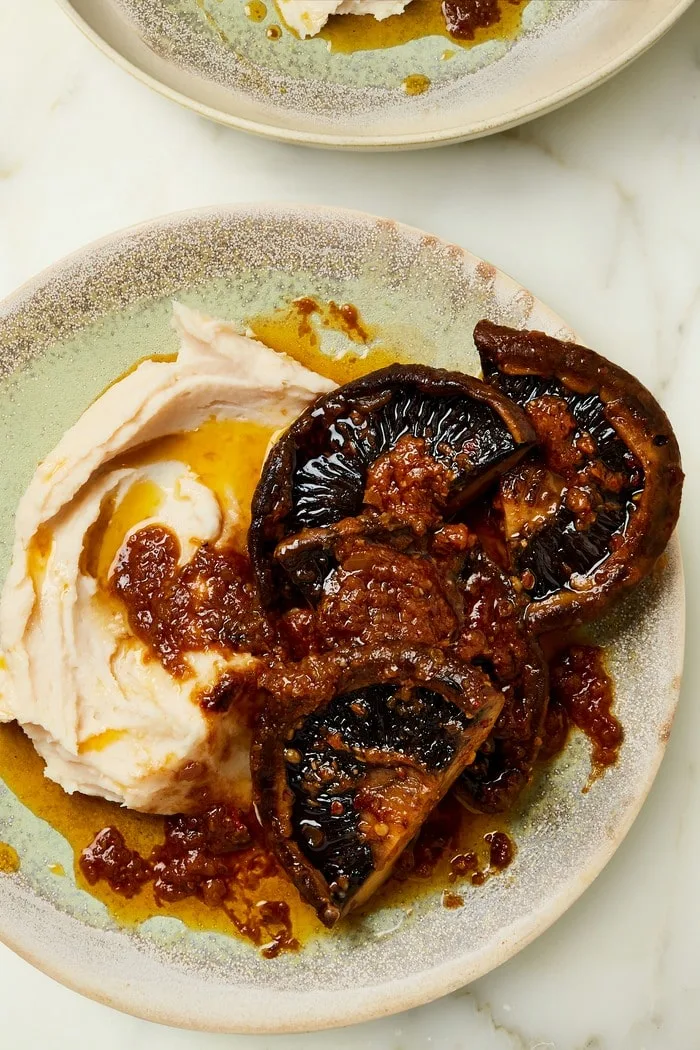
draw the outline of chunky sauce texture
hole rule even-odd
[[[43,763],[22,730],[15,723],[0,726],[0,776],[21,803],[59,832],[72,848],[76,884],[105,904],[117,923],[132,928],[159,914],[177,919],[193,930],[239,936],[263,950],[276,951],[275,944],[288,947],[287,935],[302,943],[320,932],[321,926],[264,846],[254,814],[230,813],[232,827],[243,821],[249,841],[234,836],[229,845],[235,848],[221,852],[222,836],[211,816],[166,818],[130,811],[102,799],[76,794],[69,796],[59,786],[43,777]],[[64,875],[61,865],[47,857],[50,874],[58,879]],[[225,902],[219,899],[223,879],[229,886]],[[224,809],[224,825],[229,823]]]
[[[254,815],[250,815],[247,824],[235,808],[224,804],[212,804],[202,814],[191,816],[179,815],[165,818],[163,841],[155,846],[147,857],[128,847],[123,834],[114,825],[103,828],[80,855],[79,863],[83,877],[92,886],[103,880],[115,894],[132,900],[148,882],[155,902],[161,908],[189,899],[200,901],[209,909],[219,909],[230,921],[231,927],[258,947],[266,958],[273,958],[284,950],[295,950],[300,946],[292,931],[292,909],[285,899],[254,899],[255,890],[267,880],[280,876],[276,862],[260,845],[255,846],[249,826],[254,825]]]
[[[76,794],[71,796],[43,776],[43,763],[22,730],[15,723],[0,726],[0,777],[21,802],[60,833],[73,849],[75,878],[78,886],[105,904],[116,921],[126,927],[136,926],[159,914],[177,919],[193,930],[238,936],[270,955],[297,948],[325,931],[311,908],[305,905],[266,847],[253,813],[243,815],[248,842],[235,835],[229,842],[231,850],[222,849],[215,823],[213,851],[209,818],[166,818],[129,811],[102,799]],[[416,843],[402,857],[393,877],[351,922],[359,925],[368,913],[380,907],[411,907],[418,896],[451,886],[452,859],[467,853],[479,857],[476,868],[488,868],[488,847],[484,836],[508,830],[506,821],[470,815],[449,797],[425,824]],[[19,871],[20,860],[13,846],[0,847],[0,874]],[[48,869],[54,878],[66,877],[61,863],[49,862]],[[238,829],[241,815],[233,812],[231,824]],[[228,896],[221,897],[225,882]]]
[[[201,546],[191,561],[179,568],[180,547],[177,539],[168,529],[158,525],[153,525],[133,533],[122,549],[111,580],[111,591],[125,606],[133,633],[154,651],[167,670],[176,675],[188,673],[183,653],[217,647],[234,652],[241,651],[255,653],[266,652],[270,643],[270,629],[259,607],[247,557],[235,550]]]
[[[616,762],[624,739],[623,728],[613,712],[614,694],[613,684],[605,666],[604,652],[596,646],[573,643],[564,647],[554,658],[550,665],[549,752],[557,752],[565,742],[569,724],[578,728],[589,738],[592,750],[591,759],[592,766],[589,784],[603,774],[607,768]]]
[[[550,646],[552,700],[542,728],[522,691],[522,675],[531,657],[520,624],[517,596],[503,573],[480,555],[481,546],[502,554],[497,518],[477,512],[471,521],[439,525],[454,471],[428,454],[425,441],[408,436],[376,459],[368,472],[364,500],[369,528],[364,534],[341,524],[333,534],[332,557],[320,600],[313,608],[304,602],[269,613],[262,610],[240,536],[222,547],[202,546],[188,565],[180,568],[178,541],[165,527],[153,525],[135,531],[119,546],[131,522],[105,520],[86,550],[86,566],[124,608],[133,632],[173,676],[190,674],[187,652],[211,649],[252,655],[251,667],[227,674],[214,691],[201,697],[202,708],[213,718],[233,705],[256,720],[262,690],[284,705],[327,695],[338,673],[335,654],[349,647],[373,651],[387,641],[454,652],[466,662],[483,668],[507,696],[490,751],[475,761],[475,770],[497,761],[517,770],[535,732],[542,732],[544,756],[551,757],[563,747],[571,725],[582,729],[592,741],[593,777],[615,761],[624,735],[612,711],[613,692],[600,649],[579,643]],[[103,800],[67,794],[42,776],[42,762],[18,726],[0,726],[0,776],[21,801],[63,835],[73,848],[77,884],[101,899],[120,922],[132,926],[158,914],[173,915],[195,929],[239,934],[268,957],[294,950],[322,929],[314,911],[303,903],[268,847],[254,811],[242,812],[217,799],[203,798],[200,815],[162,818],[127,811]],[[441,889],[445,908],[459,908],[468,900],[465,891],[508,868],[516,854],[505,815],[473,815],[450,794],[435,809],[397,863],[390,880],[350,922],[360,922],[370,907],[411,904],[418,893]],[[374,350],[330,364],[322,354],[311,316],[365,350],[375,336],[353,307],[300,299],[273,319],[258,319],[256,332],[267,342],[341,381],[381,366],[383,351]],[[202,477],[207,474],[224,507],[231,494],[247,509],[270,435],[262,429],[248,434],[252,457],[244,458],[245,432],[230,428],[223,437],[212,422],[193,434],[167,439],[166,448],[144,450],[149,457],[184,455]],[[0,870],[14,871],[16,852],[4,844],[0,849]],[[140,492],[131,511],[153,506],[153,493]],[[120,551],[114,571],[105,579],[115,551]],[[50,871],[60,878],[61,865],[51,864]]]

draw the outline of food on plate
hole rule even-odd
[[[178,304],[174,312],[181,345],[175,361],[145,361],[92,404],[38,468],[18,507],[13,559],[0,604],[0,636],[6,668],[0,672],[0,720],[18,719],[47,763],[47,775],[67,790],[99,795],[138,810],[173,813],[199,806],[203,787],[232,792],[243,804],[249,796],[248,756],[249,727],[231,707],[221,719],[211,719],[199,701],[215,695],[233,672],[250,672],[264,647],[264,627],[247,616],[253,592],[244,555],[248,509],[237,502],[233,468],[226,479],[209,479],[196,443],[171,439],[208,426],[213,443],[240,430],[244,448],[262,432],[266,440],[333,384],[282,355]],[[225,594],[211,593],[223,583]]]
[[[506,812],[530,780],[542,743],[549,696],[547,664],[538,640],[529,630],[525,619],[526,603],[516,583],[476,545],[459,573],[460,585],[464,599],[463,623],[457,650],[462,657],[487,668],[495,684],[503,692],[504,704],[493,732],[458,781],[456,788],[460,800],[472,811],[486,813]]]
[[[556,751],[566,738],[569,722],[586,732],[592,746],[590,783],[602,775],[607,767],[616,762],[624,737],[622,726],[613,711],[614,686],[605,666],[602,650],[596,646],[579,644],[575,642],[554,653],[550,663],[551,705],[547,715],[550,720],[549,732],[545,732],[549,747]]]
[[[394,365],[349,383],[315,403],[312,410],[302,415],[276,444],[268,460],[254,500],[249,547],[263,602],[269,605],[288,581],[275,565],[274,551],[281,542],[305,529],[324,528],[362,512],[387,528],[425,531],[449,517],[487,487],[508,466],[517,463],[534,442],[534,432],[523,412],[493,389],[470,376],[419,366]],[[321,594],[326,558],[322,550],[316,558],[307,543],[297,579],[303,575],[305,594]]]
[[[610,602],[645,578],[666,546],[678,519],[683,477],[678,446],[669,421],[657,402],[635,377],[586,348],[554,339],[542,333],[516,331],[482,320],[474,332],[485,380],[525,409],[536,432],[539,444],[527,459],[501,477],[499,494],[510,569],[519,577],[531,599],[529,617],[538,630],[565,626],[597,616]]]
[[[303,39],[318,34],[332,15],[370,15],[380,21],[393,15],[402,13],[412,0],[277,0],[278,7],[285,23]]]
[[[448,34],[456,40],[465,41],[474,40],[478,31],[497,24],[502,15],[501,0],[442,0],[442,12]],[[519,0],[506,0],[506,3],[517,4]]]
[[[542,760],[560,751],[573,724],[593,742],[592,780],[616,760],[625,735],[613,711],[614,689],[600,649],[565,629],[596,616],[651,572],[677,521],[683,476],[675,437],[662,410],[637,380],[584,347],[482,321],[474,331],[484,379],[424,366],[391,365],[336,387],[333,381],[223,323],[176,304],[177,356],[142,362],[92,404],[37,470],[18,508],[13,559],[0,604],[0,720],[17,720],[46,763],[46,775],[66,789],[167,818],[158,839],[133,845],[114,822],[95,828],[78,864],[82,879],[131,901],[149,893],[155,909],[188,899],[215,910],[268,957],[300,946],[285,888],[300,895],[329,928],[366,903],[392,874],[424,873],[453,850],[450,879],[467,877],[475,887],[511,863],[516,851],[503,828],[488,826],[488,860],[458,845],[454,811],[476,821],[511,812]],[[444,906],[461,907],[462,896],[449,892]]]
[[[331,50],[346,52],[400,44],[424,36],[443,36],[465,48],[495,36],[515,36],[519,30],[522,12],[526,0],[277,0],[277,8],[285,25],[299,38],[304,39],[323,33]],[[362,20],[343,16],[365,16]]]
[[[272,702],[266,707],[251,755],[259,814],[277,856],[303,896],[315,907],[324,925],[333,926],[341,916],[363,904],[389,876],[400,855],[492,729],[504,701],[483,671],[434,651],[386,645],[314,657],[309,657],[295,672],[304,682],[295,682],[287,668],[281,678],[271,677]]]

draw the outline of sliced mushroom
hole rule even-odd
[[[487,556],[468,526],[458,523],[446,525],[432,535],[428,550],[418,552],[410,545],[403,550],[363,535],[361,517],[319,530],[308,530],[279,546],[299,555],[308,540],[312,551],[318,542],[329,557],[328,574],[313,616],[315,646],[319,651],[337,646],[364,645],[369,651],[391,639],[405,645],[437,646],[453,653],[464,662],[482,668],[504,695],[504,707],[491,737],[485,742],[474,763],[457,782],[460,799],[471,811],[496,812],[507,808],[530,778],[541,742],[541,729],[548,703],[547,670],[540,650],[524,618],[528,600],[503,571]]]
[[[263,602],[270,606],[289,591],[289,581],[273,559],[277,545],[305,529],[324,528],[363,512],[380,517],[383,528],[408,529],[420,534],[485,489],[499,474],[518,461],[532,445],[535,434],[523,411],[492,387],[466,375],[419,366],[409,367],[397,365],[369,374],[319,399],[295,422],[270,452],[253,503],[249,550]],[[307,548],[305,573],[322,579],[325,571],[322,551],[314,568],[312,552]]]
[[[455,648],[459,658],[483,666],[504,696],[504,705],[492,732],[480,749],[474,761],[459,778],[456,788],[458,797],[470,810],[487,813],[501,812],[509,808],[530,779],[542,742],[542,731],[549,701],[548,672],[546,662],[538,644],[529,630],[525,617],[527,602],[497,565],[478,546],[471,549],[461,572],[463,624]]]
[[[273,552],[275,566],[284,570],[285,579],[312,605],[317,604],[324,592],[324,587],[329,576],[338,563],[344,549],[351,547],[354,541],[370,541],[387,544],[398,550],[412,548],[414,539],[410,531],[404,527],[390,526],[377,514],[366,513],[352,518],[347,518],[326,527],[308,528],[280,542]]]
[[[275,556],[297,587],[315,608],[315,626],[323,649],[335,646],[384,644],[388,640],[406,645],[441,645],[456,635],[461,615],[461,595],[453,572],[400,536],[373,529],[376,519],[367,521],[361,516],[321,529],[308,529],[278,546]]]
[[[357,650],[311,658],[297,667],[298,682],[287,666],[276,679],[273,671],[264,684],[274,695],[251,751],[251,763],[258,813],[272,849],[300,892],[328,926],[367,900],[388,877],[398,857],[458,775],[468,765],[491,730],[503,706],[503,697],[483,672],[434,650],[387,646],[373,649],[370,657]]]
[[[679,449],[668,418],[650,393],[634,377],[587,348],[552,338],[540,332],[517,331],[481,320],[473,333],[486,381],[526,410],[537,435],[539,447],[500,480],[500,500],[511,568],[519,576],[530,597],[529,620],[538,631],[579,623],[599,614],[612,601],[647,576],[667,544],[678,518],[683,478]]]
[[[504,705],[493,732],[481,748],[474,761],[458,780],[457,787],[458,797],[468,809],[481,813],[494,813],[507,811],[530,781],[543,740],[542,733],[549,700],[547,665],[537,643],[532,643],[527,659],[516,682],[503,687]]]

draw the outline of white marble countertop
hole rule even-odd
[[[507,270],[568,320],[588,342],[637,373],[663,401],[677,428],[688,474],[682,527],[689,592],[688,652],[683,697],[665,761],[642,815],[606,870],[564,918],[515,959],[461,992],[409,1014],[327,1035],[272,1038],[219,1036],[173,1031],[114,1013],[60,987],[0,946],[0,1046],[20,1050],[123,1050],[278,1050],[364,1047],[368,1050],[696,1050],[700,1047],[700,907],[696,873],[700,858],[700,778],[698,771],[700,656],[697,649],[700,499],[700,450],[695,429],[700,411],[700,3],[645,57],[609,84],[553,115],[497,137],[444,150],[404,155],[351,155],[314,152],[249,138],[208,123],[151,93],[100,56],[50,0],[0,2],[0,296],[63,255],[110,231],[173,210],[230,201],[271,199],[344,205],[391,216],[449,238]]]

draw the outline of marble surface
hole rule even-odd
[[[700,845],[700,779],[698,771],[700,656],[697,650],[700,499],[700,447],[696,438],[700,366],[700,3],[654,49],[612,82],[555,114],[495,138],[435,152],[360,156],[314,152],[255,140],[209,124],[146,90],[99,55],[50,0],[1,1],[0,22],[0,296],[46,265],[96,237],[167,211],[236,200],[275,199],[343,205],[385,214],[453,239],[508,271],[567,319],[587,341],[637,373],[663,401],[678,431],[688,476],[682,525],[688,587],[688,652],[682,700],[665,762],[642,814],[610,865],[566,916],[518,957],[461,992],[408,1014],[328,1035],[268,1038],[204,1035],[170,1030],[117,1014],[61,988],[0,946],[0,1045],[17,1050],[93,1050],[185,1050],[320,1050],[330,1043],[339,1050],[462,1050],[697,1050],[700,1046],[700,914],[696,887]]]

